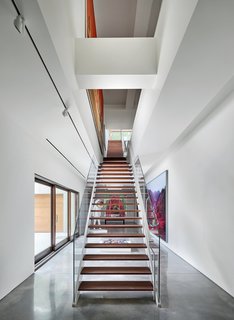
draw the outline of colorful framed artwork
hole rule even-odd
[[[146,186],[150,200],[148,203],[147,213],[147,217],[150,231],[154,234],[160,235],[163,240],[167,242],[168,241],[167,222],[167,208],[168,186],[168,171],[166,170],[147,184]],[[151,208],[150,201],[152,206]]]

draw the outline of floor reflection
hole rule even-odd
[[[0,302],[0,319],[3,320],[68,320],[72,319],[87,320],[121,320],[125,319],[132,320],[194,320],[233,320],[234,308],[234,299],[192,267],[169,250],[164,247],[161,258],[161,292],[162,308],[158,309],[152,299],[152,295],[142,293],[85,293],[81,295],[77,309],[72,307],[72,245],[69,245],[19,286]]]

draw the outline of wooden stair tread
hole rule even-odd
[[[109,157],[103,157],[103,161],[108,160],[110,160],[115,159],[113,160],[117,159],[121,159],[126,160],[126,157],[122,156],[116,157],[107,156]]]
[[[82,281],[80,284],[78,291],[153,291],[153,287],[152,282],[148,281]]]
[[[112,182],[96,182],[95,186],[96,190],[98,188],[107,190],[109,189],[110,191],[114,189],[116,189],[116,191],[123,191],[125,188],[127,192],[128,191],[135,190],[135,183],[127,182],[123,182],[116,181]]]
[[[117,156],[113,157],[110,159],[109,157],[105,159],[102,160],[104,161],[100,164],[106,163],[121,162],[129,164],[129,163],[126,158],[122,157],[115,157]]]
[[[107,167],[113,167],[111,166],[118,167],[124,167],[132,169],[132,165],[131,165],[128,163],[120,163],[122,164],[116,163],[103,163],[99,165],[98,168],[99,169],[101,169]]]
[[[111,243],[113,244],[107,243],[87,243],[85,246],[85,248],[147,248],[147,246],[143,243]]]
[[[106,192],[95,192],[95,196],[97,194],[109,194],[107,193],[112,194],[132,194],[137,192],[135,191],[129,191],[121,192],[121,190],[119,191],[117,190],[113,192],[107,190]]]
[[[112,162],[101,162],[103,163],[99,164],[100,167],[107,166],[126,166],[131,167],[132,165],[127,162],[120,163]]]
[[[103,178],[98,176],[97,179],[98,180],[106,180],[117,179],[122,180],[120,179],[127,180],[132,180],[135,178],[130,176],[128,177],[112,177],[106,176]]]
[[[122,191],[126,191],[126,192],[128,191],[135,190],[135,187],[131,186],[109,186],[103,185],[105,186],[101,186],[97,185],[99,186],[95,186],[95,190],[100,192],[101,191],[105,191],[107,190],[115,192],[117,190]]]
[[[105,217],[101,216],[103,217],[90,217],[91,220],[99,219],[100,220],[139,220],[143,218],[140,217],[111,217],[107,216],[109,217],[105,216],[107,217],[103,216]]]
[[[116,210],[112,209],[114,210],[104,209],[99,209],[95,210],[97,209],[92,209],[91,212],[107,212],[105,211],[112,212],[116,212]],[[122,210],[118,210],[118,212],[140,212],[140,210],[132,210],[128,209],[124,209]]]
[[[101,238],[106,237],[111,238],[115,237],[120,238],[141,238],[145,237],[145,235],[141,233],[91,233],[87,234],[87,237]]]
[[[128,275],[147,274],[151,274],[151,272],[149,268],[147,267],[136,267],[132,266],[134,267],[84,267],[81,272],[81,274],[98,275]]]
[[[103,229],[116,228],[140,228],[144,227],[142,225],[134,224],[123,224],[125,225],[121,224],[106,224],[98,225],[94,224],[96,225],[89,225],[88,227],[93,229],[94,228],[99,228]],[[96,219],[98,219],[97,217]]]
[[[97,173],[98,177],[103,176],[115,176],[113,177],[118,176],[127,176],[132,177],[133,175],[132,173],[128,173],[122,172],[124,173],[117,173],[119,172],[113,173],[111,172],[110,174],[105,172],[106,173]]]
[[[85,254],[83,258],[84,261],[93,260],[97,261],[104,260],[112,261],[126,260],[131,260],[138,261],[145,260],[149,260],[148,256],[145,254]]]
[[[100,180],[96,181],[96,184],[129,184],[134,185],[134,181],[115,181],[109,180],[111,181],[107,180]]]
[[[113,194],[117,194],[115,193],[98,193],[97,192],[98,196],[94,196],[93,200],[101,198],[104,199],[110,199],[110,198]],[[138,197],[134,196],[133,197],[131,193],[123,193],[125,194],[124,199],[133,200],[137,201]],[[125,195],[129,194],[132,196],[127,196]],[[101,195],[103,196],[100,196]]]
[[[139,205],[135,202],[126,202],[125,200],[124,205],[127,206],[137,206]],[[97,205],[94,203],[92,203],[92,205]],[[104,211],[106,211],[105,209]]]
[[[127,185],[124,184],[123,186],[122,183],[118,183],[118,181],[114,182],[114,185],[111,185],[112,184],[111,182],[99,182],[100,181],[96,182],[95,188],[103,188],[103,189],[114,189],[117,188],[117,189],[121,189],[122,190],[122,189],[135,189],[135,186],[134,183],[130,183],[130,182]],[[118,185],[115,185],[116,184],[118,183]],[[129,185],[128,185],[129,184]]]
[[[125,157],[125,159],[123,158],[124,159],[117,158],[113,159],[115,158],[111,159],[107,158],[108,159],[103,159],[103,162],[101,163],[117,163],[115,162],[124,163],[128,163]]]
[[[127,166],[127,167],[116,168],[114,167],[100,167],[98,168],[98,172],[99,174],[103,172],[103,173],[110,172],[114,172],[118,173],[123,172],[129,174],[133,174],[133,172],[132,168]]]

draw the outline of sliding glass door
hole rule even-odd
[[[55,244],[58,245],[59,243],[63,243],[64,241],[68,240],[68,192],[62,189],[56,187],[56,208],[55,213],[56,231]]]
[[[52,226],[51,212],[52,204],[52,193],[51,186],[36,182],[35,183],[34,207],[35,211],[34,213],[35,217],[34,230],[34,235],[35,239],[34,244],[35,255],[47,251],[51,251],[52,243],[52,236],[51,238]]]
[[[71,192],[71,237],[73,237],[75,230],[75,225],[77,216],[78,202],[78,194],[73,192]]]
[[[35,255],[35,261],[37,262],[50,253],[57,250],[67,242],[73,239],[73,237],[78,208],[78,193],[72,190],[70,190],[52,183],[49,183],[39,179],[36,179],[35,183],[34,206],[34,216],[35,220],[34,233],[35,243],[34,247]]]

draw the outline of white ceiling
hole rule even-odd
[[[141,90],[139,89],[132,89],[126,90],[122,89],[111,89],[107,90],[103,90],[104,101],[104,105],[106,109],[113,109],[113,108],[117,109],[121,108],[122,109],[130,108],[132,109],[136,109],[138,104],[139,99]]]

